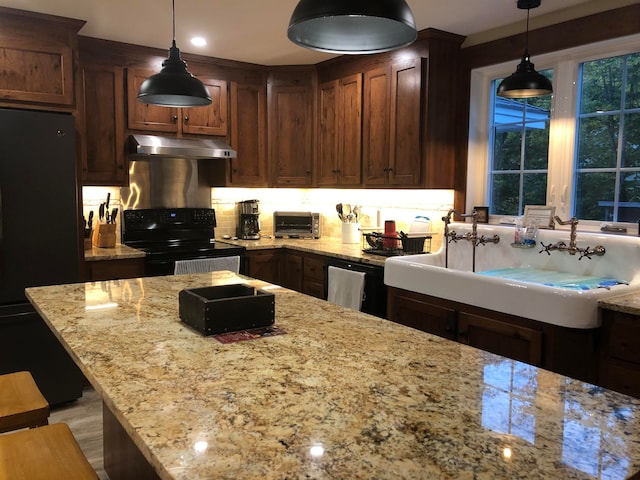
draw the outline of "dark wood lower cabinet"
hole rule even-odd
[[[246,255],[248,268],[247,275],[274,284],[319,298],[324,298],[324,273],[325,257],[311,253],[294,251],[286,248],[276,248],[278,249],[258,250],[248,251]]]
[[[510,358],[547,369],[568,376],[596,384],[598,378],[598,359],[597,344],[599,329],[572,329],[532,320],[395,288],[388,287],[388,319],[414,328]]]
[[[270,249],[266,250],[248,251],[246,255],[247,257],[247,275],[251,277],[275,284],[280,284],[280,249]]]
[[[502,321],[495,320],[487,316],[468,313],[462,311],[458,313],[457,326],[457,341],[488,351],[500,354],[513,359],[539,366],[542,360],[542,331]]]
[[[129,278],[144,277],[144,258],[132,258],[130,259],[119,259],[111,260],[89,261],[85,261],[85,277],[86,281],[102,281]]]
[[[602,346],[601,350],[599,380],[602,386],[636,397],[640,398],[640,348],[640,319],[637,315],[609,310],[602,310]]]

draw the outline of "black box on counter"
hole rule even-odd
[[[275,313],[275,297],[272,293],[266,292],[244,284],[214,286],[190,289],[186,289],[179,292],[179,314],[181,321],[190,326],[205,336],[228,332],[238,331],[273,325]]]

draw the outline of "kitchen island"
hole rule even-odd
[[[285,289],[224,271],[204,274],[154,277],[26,289],[27,295],[104,400],[105,410],[105,467],[112,480],[143,477],[129,470],[134,466],[112,452],[117,446],[107,431],[126,436],[153,476],[165,479],[403,478],[448,479],[552,478],[557,479],[626,478],[640,471],[640,401],[632,398]],[[244,282],[275,293],[276,324],[285,334],[228,344],[203,336],[181,323],[178,316],[178,294],[181,289]]]

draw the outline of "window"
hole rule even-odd
[[[640,218],[640,53],[626,55],[585,62],[580,65],[579,80],[579,102],[578,106],[575,177],[575,215],[580,218],[594,220],[634,222]]]
[[[582,228],[599,228],[602,221],[635,222],[640,218],[640,34],[540,56],[534,58],[538,71],[552,79],[554,95],[527,99],[505,99],[494,94],[501,78],[512,73],[515,64],[511,62],[475,70],[472,75],[467,184],[467,211],[475,205],[490,205],[491,222],[501,221],[505,218],[522,215],[526,205],[553,205],[561,218],[579,217]]]
[[[549,133],[551,101],[551,96],[528,99],[510,99],[497,96],[495,92],[502,79],[493,81],[491,88],[493,109],[490,142],[492,146],[491,171],[489,180],[490,202],[490,213],[504,215],[523,215],[525,205],[546,205]],[[552,70],[540,72],[552,80]]]

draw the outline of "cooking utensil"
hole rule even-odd
[[[336,206],[336,210],[341,221],[344,222],[343,210],[343,206],[342,203],[338,203]]]
[[[107,193],[107,194],[105,206],[105,212],[108,213],[109,209],[110,196],[110,192]]]
[[[99,207],[99,220],[102,224],[103,218],[104,220],[105,204],[103,203],[101,203]]]
[[[111,217],[111,223],[115,223],[116,222],[116,218],[118,213],[118,209],[117,208],[113,208],[112,210]]]
[[[92,210],[89,212],[88,221],[88,228],[91,229],[92,229],[93,221],[94,212]]]
[[[352,210],[352,212],[355,216],[356,218],[356,222],[357,222],[360,215],[361,210],[361,206],[357,205],[355,205]]]

